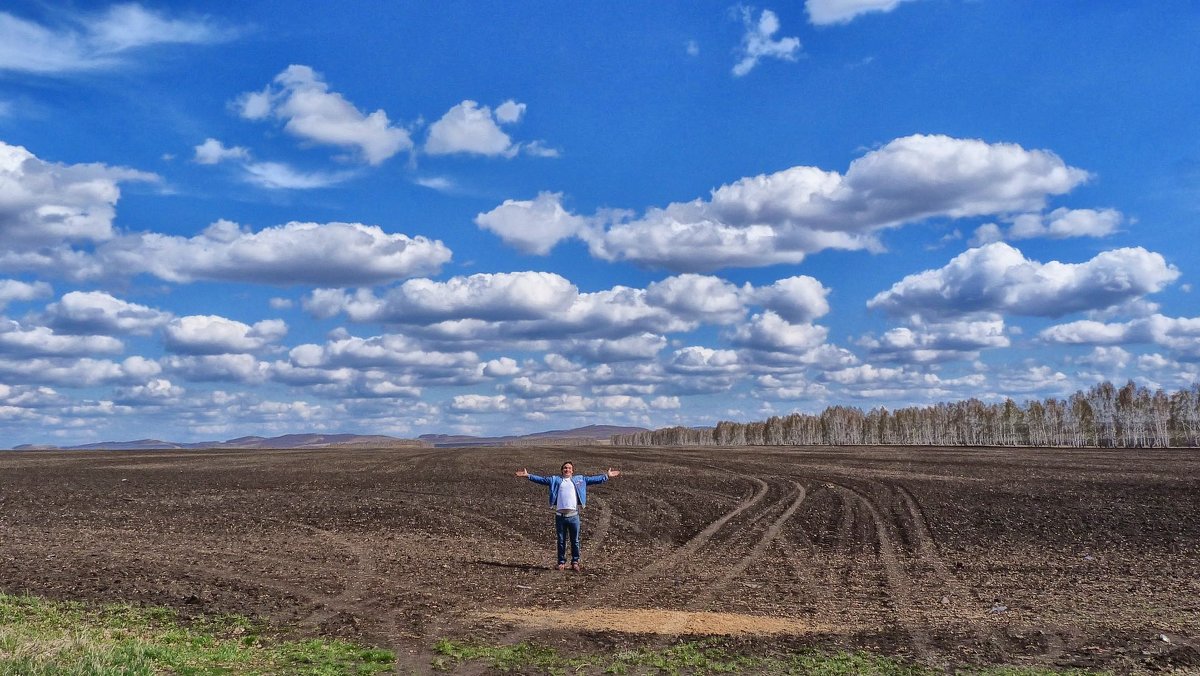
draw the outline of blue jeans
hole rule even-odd
[[[571,563],[580,561],[580,518],[578,514],[569,517],[556,513],[555,525],[557,538],[557,559],[560,564],[567,563],[565,558],[567,538],[570,537],[571,555]]]

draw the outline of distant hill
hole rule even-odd
[[[161,450],[193,448],[191,444],[169,442],[153,439],[143,439],[134,441],[116,442],[103,442],[67,447],[63,450]],[[13,450],[24,450],[21,446]],[[40,448],[56,448],[43,446]]]
[[[647,431],[645,428],[604,425],[590,425],[585,427],[563,430],[554,430],[517,436],[481,437],[462,435],[426,434],[416,439],[406,439],[380,435],[333,434],[292,434],[268,438],[257,436],[248,436],[222,441],[191,442],[187,443],[147,439],[128,441],[109,441],[64,447],[28,444],[17,446],[12,450],[174,450],[197,449],[306,449],[345,446],[428,446],[441,447],[464,446],[500,446],[530,443],[560,445],[607,444],[611,436]]]
[[[331,435],[313,434],[290,434],[272,438],[252,437],[244,437],[227,441],[216,447],[221,448],[272,449],[312,448],[351,445],[408,446],[422,446],[426,445],[416,440],[404,439],[381,435],[335,434]]]

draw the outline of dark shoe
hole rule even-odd
[[[567,568],[567,564],[565,562],[557,564],[556,569],[562,571],[560,570],[564,570]]]
[[[571,563],[571,569],[576,572],[581,572],[582,568],[580,562],[576,561]]]

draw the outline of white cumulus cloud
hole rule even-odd
[[[484,273],[437,282],[427,279],[411,279],[391,289],[381,298],[366,290],[351,294],[318,289],[306,302],[306,308],[322,317],[344,310],[353,321],[423,324],[449,320],[473,319],[514,321],[547,318],[567,310],[578,298],[578,289],[567,280],[554,273],[525,271],[508,273]]]
[[[199,164],[212,165],[228,160],[245,160],[249,158],[250,154],[247,148],[239,146],[227,147],[217,139],[209,137],[201,144],[194,147],[194,161]]]
[[[1112,234],[1124,220],[1120,212],[1113,209],[1096,210],[1092,209],[1075,209],[1059,208],[1047,214],[1025,214],[1015,218],[1007,236],[1012,239],[1025,239],[1039,237],[1058,239],[1073,237],[1102,237]]]
[[[175,353],[198,355],[210,355],[232,353],[246,353],[259,351],[275,343],[288,333],[286,323],[281,320],[264,320],[251,325],[215,315],[194,315],[174,319],[165,326],[163,332],[165,345]]]
[[[394,334],[385,334],[366,338],[348,336],[327,341],[324,345],[306,344],[295,347],[288,354],[289,363],[296,368],[328,370],[346,368],[359,370],[370,369],[383,369],[393,372],[401,371],[418,374],[425,378],[468,378],[473,380],[478,376],[480,361],[478,355],[471,351],[445,352],[425,349],[415,341],[405,336]]]
[[[909,363],[940,363],[952,360],[969,360],[977,358],[981,349],[1007,347],[1012,343],[1006,334],[1004,321],[997,317],[980,320],[966,320],[931,323],[922,323],[913,327],[900,327],[889,330],[877,339],[868,337],[861,343],[870,350],[871,355],[882,360]]]
[[[92,354],[112,354],[121,352],[124,348],[124,343],[110,336],[94,335],[62,335],[45,326],[26,326],[16,321],[0,318],[0,356],[7,357],[40,356],[78,356]]]
[[[283,121],[285,131],[306,141],[357,150],[369,165],[378,165],[399,152],[410,149],[413,145],[409,132],[404,128],[393,126],[383,109],[365,115],[339,93],[331,91],[320,75],[306,65],[289,65],[263,91],[244,94],[236,101],[240,114],[247,119],[262,119],[270,116]]]
[[[1089,179],[1088,172],[1067,165],[1051,151],[1023,149],[1020,145],[934,135],[915,135],[897,139],[852,161],[845,174],[802,165],[774,173],[744,178],[713,190],[710,200],[696,200],[647,209],[640,217],[620,210],[589,220],[562,210],[558,195],[544,193],[532,203],[510,201],[483,216],[505,214],[508,218],[494,222],[477,220],[478,225],[493,229],[525,251],[547,251],[562,238],[575,236],[585,240],[593,256],[609,261],[623,260],[685,272],[702,272],[728,267],[750,267],[801,262],[806,255],[826,249],[881,249],[876,232],[932,218],[962,218],[1040,211],[1049,197],[1065,193]]]
[[[1004,243],[993,243],[961,253],[942,268],[910,275],[870,300],[867,305],[894,315],[954,316],[976,312],[999,312],[1023,315],[1056,317],[1078,311],[1100,309],[1127,302],[1160,290],[1179,276],[1180,272],[1160,255],[1138,247],[1106,251],[1083,263],[1041,262],[1026,259],[1020,251]]]
[[[174,403],[185,394],[186,389],[175,385],[165,378],[154,378],[144,384],[117,389],[113,400],[119,404],[143,406],[150,405],[160,405]]]
[[[510,99],[493,109],[472,100],[464,100],[450,109],[430,127],[424,150],[428,155],[470,154],[493,157],[513,158],[520,153],[537,157],[558,157],[558,151],[539,140],[524,143],[516,142],[500,126],[518,123],[523,116],[527,106]]]
[[[1126,322],[1107,323],[1090,320],[1084,320],[1052,326],[1040,332],[1039,338],[1047,343],[1062,344],[1117,345],[1147,343],[1165,347],[1181,358],[1191,360],[1200,359],[1200,317],[1169,317],[1159,314],[1148,317],[1139,318]]]
[[[731,323],[739,320],[746,314],[741,290],[732,283],[717,277],[693,274],[683,274],[650,284],[646,291],[646,299],[648,303],[671,310],[676,315],[691,320],[717,324]]]
[[[158,181],[157,175],[131,169],[100,164],[62,164],[43,161],[23,147],[0,142],[0,250],[32,248],[69,241],[102,241],[113,237],[112,223],[120,193],[118,183],[132,181]]]
[[[520,372],[520,367],[514,359],[507,357],[490,360],[482,365],[482,374],[491,377],[506,377],[515,375]]]
[[[63,295],[61,300],[46,307],[46,324],[58,331],[70,334],[149,334],[172,319],[171,313],[121,300],[107,293],[98,291],[88,292],[73,291]]]
[[[130,357],[119,363],[109,360],[86,357],[75,359],[57,356],[11,359],[0,356],[0,377],[9,382],[35,383],[41,385],[51,384],[74,388],[90,387],[100,385],[143,382],[161,372],[158,363],[138,356]]]
[[[728,373],[739,369],[739,358],[737,352],[733,350],[711,348],[703,346],[690,346],[675,351],[668,365],[668,370],[678,373],[697,374],[709,374]]]
[[[452,255],[441,241],[384,232],[379,226],[354,223],[290,223],[253,232],[229,221],[217,221],[198,236],[188,238],[155,233],[132,235],[109,242],[98,250],[97,256],[105,261],[105,269],[130,274],[144,272],[172,282],[188,282],[199,279],[264,283],[280,285],[342,285],[371,284],[436,272]]]
[[[567,342],[562,348],[565,353],[583,358],[592,363],[605,364],[638,360],[651,360],[669,344],[665,337],[653,333],[645,332],[640,334],[616,338],[590,339],[574,339]]]
[[[519,151],[506,132],[500,129],[500,124],[516,122],[524,110],[524,105],[508,101],[494,112],[487,106],[481,106],[473,100],[465,100],[452,108],[430,126],[429,136],[424,148],[425,152],[432,155],[459,153],[512,157]]]
[[[1119,211],[1112,209],[1068,209],[1064,207],[1056,209],[1047,214],[1037,213],[1021,214],[1012,218],[1010,227],[1006,230],[996,223],[987,223],[976,229],[971,241],[973,247],[998,241],[1037,238],[1062,239],[1074,237],[1104,237],[1114,233],[1124,221],[1124,217]]]
[[[830,308],[827,298],[830,290],[822,285],[818,280],[808,276],[796,276],[779,280],[769,286],[761,287],[752,291],[751,296],[754,301],[788,321],[796,323],[809,322],[828,313]]]
[[[772,311],[766,311],[751,317],[749,322],[738,327],[730,333],[730,341],[736,345],[762,351],[795,353],[809,351],[822,345],[829,333],[826,327],[805,323],[791,323]]]
[[[193,382],[231,382],[256,383],[264,381],[269,371],[269,365],[250,354],[223,353],[218,354],[184,355],[171,355],[163,359],[163,366],[172,374]]]
[[[801,46],[799,39],[795,37],[781,37],[777,39],[772,37],[781,29],[777,15],[770,10],[763,9],[757,21],[754,20],[752,10],[744,6],[741,10],[741,17],[745,30],[739,50],[740,60],[733,66],[732,73],[736,78],[747,74],[764,58],[773,58],[790,61],[794,61]]]
[[[587,219],[567,212],[561,204],[562,193],[541,192],[534,200],[507,200],[490,211],[478,214],[474,220],[477,225],[496,234],[506,243],[523,252],[541,255],[547,254],[560,240],[580,233],[587,225]]]
[[[902,3],[910,0],[806,0],[805,7],[811,23],[817,25],[843,24],[848,23],[860,15],[876,12],[890,12]]]
[[[510,405],[505,395],[499,395],[491,396],[475,394],[454,395],[449,408],[456,413],[480,413],[503,412],[509,410]]]
[[[658,396],[651,400],[649,405],[652,409],[661,410],[678,410],[682,408],[682,404],[678,396]]]
[[[34,282],[30,283],[8,279],[0,279],[0,310],[5,309],[9,303],[17,301],[29,301],[49,296],[52,292],[51,286],[44,282]]]

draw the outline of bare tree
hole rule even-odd
[[[1169,394],[1160,389],[1153,392],[1130,381],[1119,389],[1107,381],[1063,399],[1028,400],[1022,406],[1010,398],[990,404],[974,398],[956,402],[890,410],[879,406],[866,413],[854,406],[829,406],[818,415],[796,412],[783,417],[773,416],[764,421],[744,423],[722,421],[712,428],[673,427],[612,437],[613,445],[856,445],[860,444],[955,445],[979,446],[992,445],[1137,447],[1200,446],[1200,384]]]

